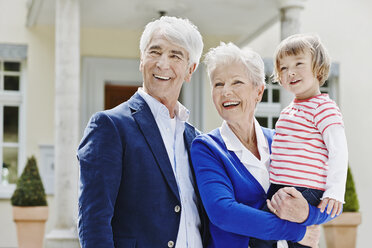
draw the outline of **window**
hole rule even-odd
[[[23,107],[22,103],[23,101],[22,78],[23,80],[22,71],[23,64],[22,61],[12,60],[5,60],[0,58],[0,121],[0,159],[1,163],[0,170],[0,187],[5,188],[10,185],[15,184],[20,172],[20,166],[22,159],[21,155],[23,152],[22,147],[23,142],[23,138],[21,125],[23,118]]]
[[[256,118],[260,125],[264,127],[274,128],[279,116],[281,108],[280,99],[280,91],[281,86],[277,83],[271,81],[270,75],[266,74],[265,80],[266,82],[266,87],[261,101],[258,106],[256,113]]]
[[[281,86],[277,83],[272,81],[272,77],[271,77],[273,66],[272,59],[264,59],[265,67],[265,79],[266,87],[261,101],[258,105],[255,115],[255,117],[262,127],[275,128],[275,124],[278,119],[281,109]]]

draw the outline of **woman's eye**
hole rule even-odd
[[[234,84],[245,84],[241,81],[235,81]]]
[[[160,53],[161,52],[154,50],[152,50],[148,53],[153,54],[159,55]]]
[[[222,82],[218,82],[217,84],[216,82],[214,86],[217,87],[223,86],[223,83]]]

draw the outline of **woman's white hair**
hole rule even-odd
[[[219,46],[210,49],[208,53],[205,55],[204,62],[205,66],[206,64],[208,74],[210,79],[214,71],[218,66],[225,65],[238,62],[243,64],[247,71],[248,75],[252,82],[256,86],[265,85],[265,80],[264,63],[260,55],[249,48],[241,49],[232,43],[225,44],[224,42],[221,42]]]
[[[144,52],[152,38],[154,33],[164,36],[168,41],[173,43],[183,48],[188,52],[189,56],[189,66],[195,63],[197,68],[203,49],[203,44],[202,37],[198,30],[196,26],[187,19],[183,19],[175,17],[163,16],[161,18],[151,22],[147,24],[142,34],[140,41],[140,45],[141,57],[144,53]]]

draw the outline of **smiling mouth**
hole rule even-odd
[[[291,81],[290,84],[291,85],[292,85],[296,84],[300,82],[300,80],[293,80],[295,81]]]
[[[233,101],[229,102],[225,102],[221,105],[224,105],[222,106],[226,108],[238,106],[240,103],[241,102],[236,101]]]
[[[166,81],[172,79],[169,77],[161,76],[154,74],[152,75],[157,79]]]

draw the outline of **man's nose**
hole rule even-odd
[[[157,66],[162,69],[168,69],[170,64],[170,62],[168,56],[167,56],[163,54],[159,57],[159,58],[157,62]]]

